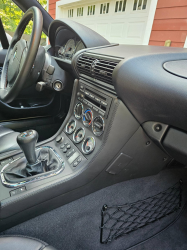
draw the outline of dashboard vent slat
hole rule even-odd
[[[78,59],[77,64],[77,68],[79,72],[79,74],[82,74],[106,83],[112,85],[112,75],[115,68],[118,64],[120,61],[121,60],[116,60],[114,61],[106,59],[102,59],[88,56],[83,54]]]

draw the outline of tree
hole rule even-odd
[[[8,31],[15,32],[16,29],[23,15],[24,14],[16,4],[11,0],[0,0],[0,16],[4,26],[5,30]],[[32,21],[30,21],[26,28],[24,32],[24,34],[31,34],[32,30]],[[47,0],[38,0],[38,1],[46,10],[47,6]],[[46,36],[43,32],[42,37],[43,38],[47,37]]]

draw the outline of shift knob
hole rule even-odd
[[[27,160],[29,165],[31,165],[35,164],[37,160],[36,156],[35,147],[38,139],[38,135],[37,131],[33,130],[27,130],[27,131],[20,133],[17,137],[17,142],[20,147],[22,150]]]

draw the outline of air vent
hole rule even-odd
[[[91,76],[91,68],[93,61],[94,63],[95,58],[83,56],[80,56],[77,62],[77,67],[79,71],[79,74],[83,74],[89,76]]]
[[[77,67],[79,71],[79,74],[82,74],[93,78],[98,80],[102,82],[108,83],[108,84],[112,85],[112,76],[114,69],[117,65],[119,63],[119,59],[117,62],[115,59],[115,61],[104,59],[96,59],[98,58],[83,55],[81,56],[80,56],[77,63]]]

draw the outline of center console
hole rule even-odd
[[[80,80],[77,85],[72,98],[70,111],[60,133],[55,138],[55,139],[36,148],[36,153],[35,150],[35,146],[38,136],[36,131],[28,130],[27,132],[21,133],[18,137],[19,144],[24,153],[16,155],[1,162],[1,181],[4,187],[8,188],[5,193],[11,197],[19,194],[22,192],[26,192],[33,188],[43,184],[43,182],[51,181],[55,176],[55,179],[64,178],[77,172],[81,171],[88,166],[89,161],[99,152],[110,120],[110,114],[112,107],[113,99],[116,97],[110,93],[108,93],[97,87],[91,85],[87,82],[83,80]],[[46,167],[41,170],[41,166],[38,167],[38,158],[41,162],[45,160],[39,155],[44,155],[46,158],[46,153],[43,152],[48,149],[49,154],[48,158],[56,161],[58,166],[53,169]]]
[[[94,153],[96,153],[100,147],[107,122],[110,109],[112,102],[112,97],[102,92],[95,88],[91,87],[87,84],[80,80],[76,95],[74,102],[74,106],[73,113],[65,127],[64,132],[78,150],[76,152],[74,149],[68,148],[63,142],[60,147],[65,156],[69,158],[68,161],[73,169],[74,170],[81,167],[81,163],[83,159],[90,159]]]

